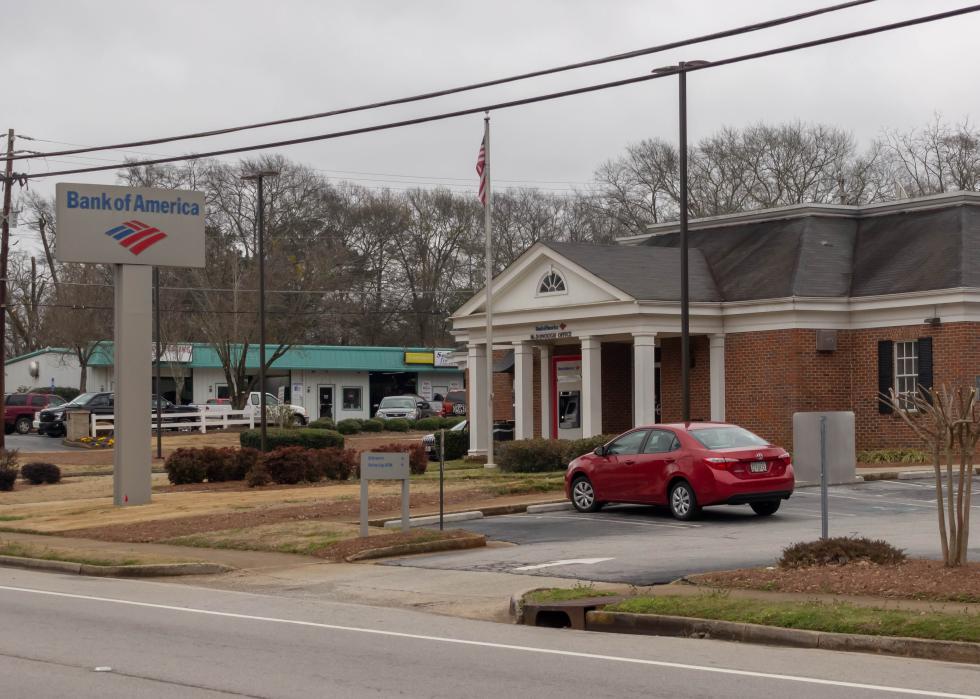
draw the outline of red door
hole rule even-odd
[[[636,456],[636,472],[638,500],[653,504],[666,504],[665,488],[668,468],[681,456],[680,443],[674,433],[666,429],[652,429],[641,453]]]
[[[628,502],[642,501],[639,493],[642,487],[642,480],[639,473],[640,452],[650,430],[641,429],[629,432],[621,436],[608,445],[602,480],[604,484],[601,497],[605,500]]]

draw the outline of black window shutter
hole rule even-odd
[[[889,392],[894,386],[894,343],[889,340],[878,341],[878,406],[880,415],[893,413],[893,409],[883,396],[890,396]]]
[[[934,379],[933,374],[933,337],[923,337],[918,339],[918,376],[917,383],[921,386],[931,391],[933,388]]]

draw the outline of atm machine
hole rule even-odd
[[[552,403],[557,424],[557,438],[562,439],[578,439],[582,437],[582,414],[583,410],[581,402],[582,381],[581,362],[581,357],[555,357],[553,369],[555,378],[555,394],[552,398]]]

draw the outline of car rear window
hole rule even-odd
[[[465,391],[449,391],[446,395],[445,399],[447,402],[458,403],[466,403],[466,396]]]
[[[690,430],[690,434],[707,449],[742,448],[748,448],[768,445],[767,441],[741,427],[729,426],[713,427]]]

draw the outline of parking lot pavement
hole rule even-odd
[[[571,511],[491,517],[464,523],[465,529],[487,535],[490,540],[518,544],[390,560],[387,565],[553,576],[644,585],[665,583],[692,573],[775,564],[784,546],[820,537],[820,491],[816,488],[801,488],[771,518],[756,517],[747,506],[706,508],[700,520],[688,523],[676,521],[665,510],[644,506],[611,506],[590,515]],[[853,535],[884,539],[916,556],[939,557],[939,547],[933,482],[925,481],[878,481],[830,488],[830,536]],[[980,541],[979,517],[973,519],[972,542]],[[980,546],[969,549],[973,559],[980,555]]]
[[[23,453],[48,452],[69,452],[83,450],[83,447],[72,447],[63,445],[61,438],[53,438],[32,433],[24,435],[15,434],[5,435],[5,443],[7,448],[12,449],[17,449]]]

